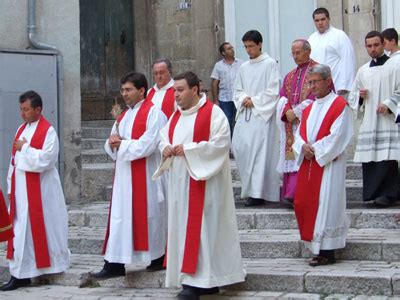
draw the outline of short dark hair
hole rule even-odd
[[[172,65],[169,59],[165,58],[158,58],[160,59],[156,59],[152,64],[152,68],[153,68],[155,64],[161,63],[165,63],[170,74],[172,74]]]
[[[175,81],[180,80],[186,80],[187,84],[188,84],[189,88],[197,87],[197,91],[199,95],[200,93],[200,81],[198,77],[194,72],[189,71],[180,74],[174,77],[174,79]]]
[[[388,28],[383,31],[382,31],[381,35],[382,35],[384,39],[386,39],[390,41],[394,39],[396,44],[398,44],[398,35],[397,31],[393,28]]]
[[[41,96],[39,94],[32,90],[30,90],[20,95],[19,100],[20,105],[28,100],[32,101],[31,102],[31,107],[35,109],[35,108],[39,107],[43,108],[43,105]]]
[[[242,38],[242,42],[248,41],[252,41],[258,44],[263,42],[263,40],[262,36],[260,32],[256,30],[250,30],[245,33]]]
[[[144,94],[145,96],[147,93],[148,87],[148,83],[146,78],[144,74],[137,72],[132,71],[127,73],[126,73],[121,79],[120,81],[121,85],[127,83],[127,82],[131,82],[135,87],[137,89],[143,88],[145,89]]]
[[[329,11],[325,8],[324,7],[320,7],[320,8],[315,9],[312,15],[313,20],[315,16],[315,15],[320,14],[324,14],[329,20],[330,18]]]
[[[375,37],[379,37],[381,41],[382,44],[384,40],[383,41],[383,37],[381,33],[377,31],[370,31],[370,33],[369,31],[365,37],[365,43],[367,39]]]
[[[231,43],[228,42],[225,42],[221,44],[219,48],[219,52],[223,57],[223,53],[222,53],[224,50],[224,46]]]

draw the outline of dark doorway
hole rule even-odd
[[[80,39],[81,61],[81,78],[82,120],[98,120],[111,119],[110,111],[116,97],[119,97],[119,81],[122,75],[128,71],[133,69],[133,15],[132,0],[120,0],[116,1],[108,0],[80,0]]]

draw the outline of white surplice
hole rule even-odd
[[[399,128],[395,121],[399,99],[393,96],[393,94],[400,91],[400,64],[391,64],[391,57],[384,65],[372,67],[369,67],[370,61],[359,68],[349,98],[349,105],[356,111],[360,125],[354,159],[355,162],[377,162],[387,160],[400,160],[400,135]],[[379,104],[385,104],[393,113],[385,115],[379,114],[376,111]],[[361,106],[359,104],[359,90],[365,87],[368,91],[367,97]]]
[[[311,46],[311,58],[319,63],[328,65],[331,69],[333,81],[336,91],[343,90],[351,91],[351,89],[355,74],[355,56],[353,47],[350,39],[343,31],[331,26],[322,34],[318,31],[314,32],[309,38],[308,40]]]
[[[56,132],[54,128],[50,127],[47,133],[42,149],[40,150],[30,147],[29,145],[39,122],[37,121],[27,125],[19,137],[20,140],[27,139],[21,150],[16,152],[15,157],[15,186],[16,208],[14,220],[14,257],[9,262],[10,271],[11,275],[17,278],[30,278],[45,274],[49,274],[62,272],[69,268],[70,260],[70,252],[68,248],[68,216],[64,196],[56,166],[59,149],[59,144]],[[51,266],[47,268],[37,269],[29,215],[26,181],[26,172],[33,172],[40,173],[41,192],[44,221]],[[14,167],[10,164],[8,175],[8,194],[11,194],[11,178]]]
[[[232,143],[232,148],[240,175],[242,187],[241,198],[249,197],[258,198],[275,202],[279,201],[279,192],[280,176],[276,169],[277,164],[279,157],[279,142],[278,131],[276,123],[276,108],[279,97],[279,74],[277,62],[266,54],[263,54],[258,57],[242,64],[239,70],[237,77],[235,95],[235,103],[237,110],[237,120],[233,134]],[[247,97],[251,97],[254,107],[246,109],[242,106],[242,102]]]
[[[156,83],[153,87],[155,91],[154,95],[152,99],[153,104],[161,110],[162,108],[163,101],[167,90],[172,87],[174,86],[174,81],[172,78],[166,85],[159,89]],[[175,101],[174,103],[174,110],[178,109],[177,108],[177,105]],[[150,91],[149,89],[148,93]]]
[[[155,175],[157,176],[167,169],[169,174],[168,193],[168,236],[166,282],[166,287],[176,287],[183,284],[206,288],[225,285],[244,281],[245,273],[242,263],[231,179],[231,174],[229,158],[230,136],[230,130],[228,122],[222,110],[214,104],[212,111],[210,134],[209,140],[198,143],[193,142],[194,125],[198,109],[207,102],[204,94],[198,104],[190,109],[185,111],[179,108],[181,115],[176,125],[173,137],[173,145],[183,144],[185,157],[175,157],[165,160]],[[197,270],[195,274],[187,274],[181,272],[185,243],[188,214],[189,186],[190,176],[196,180],[206,180],[206,186]],[[168,135],[170,122],[161,130],[160,151],[170,144]]]
[[[131,138],[133,123],[136,117],[137,113],[143,103],[143,99],[132,108],[129,108],[119,125],[119,134],[123,139],[118,151],[112,151],[107,139],[105,146],[105,150],[110,157],[116,162],[112,198],[109,239],[107,245],[105,256],[106,260],[113,263],[122,263],[127,264],[140,262],[144,262],[148,263],[153,260],[162,256],[165,252],[167,228],[166,211],[166,203],[163,190],[161,178],[155,181],[152,180],[152,175],[159,165],[160,159],[160,154],[158,150],[158,144],[160,139],[159,134],[160,129],[166,124],[166,116],[154,105],[149,112],[146,125],[146,130],[142,136],[136,141]],[[134,251],[133,246],[132,203],[132,190],[131,161],[142,158],[146,158],[146,176],[147,198],[148,228],[149,251]],[[112,129],[112,133],[117,133],[115,123]]]
[[[345,151],[351,140],[353,135],[353,129],[352,114],[350,109],[347,105],[341,115],[335,120],[330,129],[329,135],[316,142],[316,138],[324,118],[337,95],[331,92],[330,94],[320,99],[317,98],[313,104],[307,122],[307,136],[308,142],[314,149],[316,162],[324,168],[320,192],[318,210],[314,230],[313,240],[310,242],[305,242],[306,247],[310,249],[314,254],[319,254],[319,250],[327,250],[343,248],[345,245],[349,222],[346,212],[346,193],[345,188],[346,166],[346,156]],[[293,148],[298,163],[300,166],[304,159],[304,152],[301,148],[305,142],[302,138],[298,129],[296,133],[295,141]]]

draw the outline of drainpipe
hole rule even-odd
[[[64,132],[63,128],[64,120],[64,109],[63,105],[64,101],[64,93],[63,95],[64,87],[63,62],[63,58],[62,54],[59,49],[54,46],[43,43],[36,40],[36,0],[28,0],[28,37],[31,44],[35,49],[50,50],[57,52],[57,123],[59,138],[60,147],[59,154],[59,169],[62,185],[64,185]]]

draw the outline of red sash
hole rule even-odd
[[[13,232],[13,227],[7,209],[6,203],[1,188],[0,191],[0,242],[2,241],[6,241],[12,239],[14,235]]]
[[[319,203],[320,191],[324,167],[319,166],[314,156],[312,160],[304,159],[299,169],[295,195],[295,213],[300,231],[301,239],[305,241],[312,241]],[[317,135],[316,141],[320,140],[330,134],[330,129],[335,120],[339,117],[347,104],[346,100],[339,95],[333,102],[327,112],[323,120]],[[300,134],[303,140],[307,143],[307,120],[314,102],[303,111],[302,118],[300,125]]]
[[[174,93],[174,89],[175,88],[171,87],[166,90],[162,103],[162,107],[161,108],[162,112],[166,115],[167,119],[169,119],[173,113],[175,109],[174,102],[175,104]],[[147,101],[148,99],[150,102],[153,98],[156,91],[154,88],[151,88],[146,98]]]
[[[136,251],[149,251],[148,234],[148,225],[147,202],[147,192],[146,169],[146,158],[141,158],[131,162],[132,194],[132,217],[133,239],[133,249]],[[137,140],[145,133],[148,115],[153,104],[151,101],[144,101],[138,111],[133,124],[132,129],[131,138]],[[104,256],[109,236],[112,199],[111,199],[109,212],[108,223],[105,240],[103,246],[102,253]],[[117,122],[120,123],[124,116],[127,110],[125,110],[118,119]]]
[[[197,266],[200,244],[202,220],[204,204],[206,181],[196,181],[191,176],[189,186],[189,198],[188,217],[186,231],[185,247],[181,272],[191,274],[195,274]],[[210,136],[211,117],[212,113],[213,105],[209,100],[198,110],[194,125],[193,142],[208,141]],[[173,136],[176,125],[181,115],[179,111],[176,111],[172,117],[169,129],[169,139],[171,144],[173,144]]]
[[[36,263],[37,268],[46,268],[51,266],[48,248],[46,232],[43,213],[41,189],[40,173],[32,172],[25,172],[26,182],[29,213]],[[44,144],[47,133],[51,125],[43,116],[40,119],[34,134],[31,139],[30,146],[36,149],[42,149]],[[16,152],[15,146],[13,147],[12,154],[12,164],[14,168],[11,181],[10,210],[10,217],[13,223],[15,215],[16,200],[15,195],[15,170],[14,159]],[[7,259],[13,259],[13,238],[8,241]],[[24,123],[19,129],[15,138],[16,142],[28,124]]]

